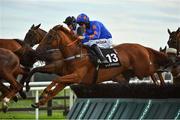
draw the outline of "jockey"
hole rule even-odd
[[[79,35],[83,35],[84,31],[84,29],[78,25],[74,16],[68,16],[65,20],[64,22],[68,27],[72,33],[79,36]]]
[[[79,39],[82,39],[82,43],[89,46],[94,50],[98,57],[101,61],[101,63],[108,63],[107,59],[106,59],[102,53],[101,49],[99,48],[112,48],[112,36],[111,34],[101,22],[97,21],[90,21],[88,16],[87,15],[82,13],[83,14],[78,15],[77,20],[76,20],[78,24],[84,28],[85,30],[85,32],[83,36],[79,36]]]

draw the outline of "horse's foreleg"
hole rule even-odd
[[[51,91],[51,89],[57,84],[55,82],[51,82],[44,90],[44,91],[41,93],[40,98],[43,98],[47,96]]]
[[[60,77],[58,77],[54,80],[52,82],[43,92],[42,95],[42,99],[33,107],[40,107],[38,106],[43,105],[48,101],[54,97],[59,92],[68,84],[79,83],[81,83],[82,77],[86,74],[79,74],[75,72],[76,73],[74,73]],[[55,88],[53,90],[52,86],[53,88],[55,84]],[[84,73],[86,73],[85,71]]]
[[[52,88],[56,85],[61,84],[66,84],[77,83],[80,81],[76,81],[80,79],[77,79],[77,74],[69,74],[71,75],[67,75],[60,77],[59,76],[54,79],[51,83],[52,84],[50,84],[46,87],[41,95],[41,97],[46,97],[47,95],[48,94],[52,92]]]
[[[45,96],[38,101],[40,102],[33,104],[35,105],[31,105],[34,107],[38,107],[45,104],[46,103],[50,100],[62,90],[64,89],[66,85],[62,84],[57,84],[54,88],[54,89],[50,91],[52,92],[50,92]]]

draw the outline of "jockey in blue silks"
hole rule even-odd
[[[107,59],[106,59],[102,53],[100,48],[111,48],[112,46],[112,36],[111,34],[101,22],[97,21],[90,21],[88,16],[87,15],[82,13],[83,14],[78,15],[77,19],[76,20],[77,23],[85,29],[84,35],[83,36],[79,36],[79,39],[82,39],[82,43],[89,46],[94,50],[98,57],[101,61],[103,63],[108,63]]]

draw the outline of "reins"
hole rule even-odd
[[[73,45],[81,39],[75,38],[77,39],[72,42],[66,45],[66,47],[69,47]]]
[[[80,41],[82,39],[76,38],[75,40],[65,45],[61,46],[60,45],[59,39],[57,42],[58,46],[58,49],[63,49],[67,47],[70,47]],[[59,34],[60,33],[57,33],[57,31],[53,29],[50,29],[56,34],[57,34],[58,38],[61,39],[62,39]],[[81,43],[80,50],[81,48],[80,54],[82,54],[82,45]]]

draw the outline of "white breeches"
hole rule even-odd
[[[90,40],[87,42],[83,44],[86,45],[90,46],[90,47],[94,44],[98,45],[100,48],[112,48],[112,39],[111,38],[109,39],[100,39],[94,40]]]

